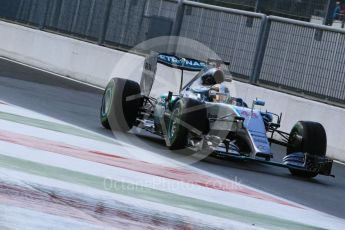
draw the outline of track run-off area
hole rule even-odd
[[[148,134],[137,134],[135,130],[120,139],[110,131],[101,128],[99,121],[99,110],[103,90],[1,59],[0,66],[0,229],[204,229],[341,229],[345,224],[345,180],[345,165],[335,163],[333,171],[337,178],[319,176],[313,179],[302,179],[291,176],[286,169],[252,163],[228,161],[214,158],[209,158],[189,165],[180,161],[167,150],[162,139]],[[274,147],[277,161],[283,156],[284,149]]]

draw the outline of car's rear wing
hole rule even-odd
[[[182,89],[183,75],[183,70],[190,71],[198,71],[205,70],[211,67],[220,67],[222,64],[227,66],[231,63],[215,59],[209,59],[205,62],[200,60],[188,58],[181,58],[174,55],[166,54],[162,53],[160,54],[156,52],[152,52],[145,58],[144,65],[140,84],[142,95],[149,96],[154,82],[157,68],[157,63],[163,64],[172,68],[179,69],[181,70],[181,81],[180,90]]]
[[[174,55],[164,54],[159,54],[157,59],[158,63],[169,66],[170,67],[179,69],[183,70],[192,71],[200,71],[206,68],[207,68],[207,63],[199,60],[188,58],[181,58]]]

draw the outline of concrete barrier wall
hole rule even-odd
[[[26,64],[69,77],[98,86],[105,87],[110,77],[121,77],[139,81],[144,58],[138,55],[130,54],[69,38],[16,25],[0,21],[0,56],[12,59]],[[267,105],[261,109],[277,113],[283,112],[282,130],[289,132],[293,125],[300,120],[306,120],[317,121],[321,123],[325,126],[328,138],[328,156],[345,162],[345,141],[342,140],[345,135],[345,129],[342,127],[345,122],[345,110],[340,108],[271,90],[235,81],[231,84],[236,96],[242,97],[249,105],[254,98],[264,99]],[[159,92],[167,92],[173,85],[177,86],[179,82],[179,78],[180,74],[178,70],[171,71],[170,67],[158,66],[157,80],[154,86],[156,95]],[[186,72],[186,80],[194,74]],[[173,91],[177,91],[179,87],[174,87]]]
[[[123,52],[84,42],[74,39],[21,26],[0,21],[0,56],[8,58],[49,71],[90,83],[95,85],[104,87],[107,84],[109,76],[112,74],[114,66],[121,60],[122,67],[118,67],[118,74],[123,77],[127,77],[130,74],[136,74],[128,72],[128,66],[142,66],[144,58],[137,55],[126,55],[125,57]]]

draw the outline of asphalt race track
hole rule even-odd
[[[101,102],[102,90],[81,84],[43,72],[26,67],[4,60],[0,59],[0,100],[38,112],[108,136],[113,136],[112,132],[106,130],[101,127],[99,120],[99,110]],[[194,163],[195,168],[196,167],[245,184],[315,209],[337,216],[345,219],[345,165],[335,163],[332,171],[336,178],[320,176],[310,180],[297,178],[290,175],[287,169],[247,162],[241,162],[225,161],[220,159],[208,158],[207,160]],[[143,148],[157,152],[167,152],[163,140],[151,135],[146,136],[140,136],[141,141],[135,143]],[[274,145],[273,150],[276,153],[274,161],[279,161],[283,157],[284,149]],[[129,143],[136,137],[132,134],[126,134]]]

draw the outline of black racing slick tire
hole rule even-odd
[[[202,134],[207,132],[208,128],[207,110],[204,103],[199,101],[188,98],[183,98],[176,103],[172,111],[170,118],[168,119],[166,139],[167,144],[171,150],[179,150],[184,149],[187,145],[189,132],[193,132],[197,134]]]
[[[140,94],[140,87],[138,83],[127,79],[117,78],[111,79],[106,88],[103,95],[101,108],[100,111],[100,118],[102,126],[108,129],[111,129],[115,131],[121,131],[125,132],[131,129],[134,124],[135,124],[142,101]]]
[[[324,127],[320,123],[307,121],[298,121],[292,129],[290,133],[287,150],[287,155],[297,152],[301,152],[323,157],[326,155],[327,144],[327,140],[326,133]],[[301,170],[294,169],[290,169],[291,174],[297,176],[303,177],[310,178],[317,176],[319,174],[316,172],[308,172]]]

